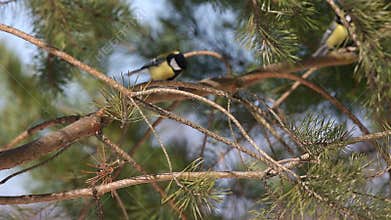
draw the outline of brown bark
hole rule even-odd
[[[4,151],[0,152],[0,170],[5,169],[11,168],[16,166],[39,158],[49,153],[64,147],[68,146],[77,140],[81,138],[90,136],[94,135],[101,127],[101,118],[96,115],[91,115],[82,118],[79,120],[57,131],[50,133],[47,135],[25,144],[19,147]]]

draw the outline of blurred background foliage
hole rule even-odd
[[[223,0],[164,0],[151,3],[158,5],[157,14],[151,14],[148,7],[142,8],[138,2],[118,0],[53,1],[33,0],[28,1],[18,0],[0,7],[0,11],[11,11],[15,16],[22,11],[31,19],[33,34],[39,38],[119,80],[122,73],[136,68],[157,55],[178,49],[184,52],[196,50],[211,50],[222,54],[232,66],[235,75],[241,75],[259,66],[277,62],[291,62],[311,56],[318,46],[319,40],[335,15],[326,1],[278,0],[229,1]],[[87,114],[96,110],[95,102],[103,102],[101,93],[103,85],[71,65],[41,50],[36,50],[31,64],[23,64],[15,54],[12,47],[0,42],[0,145],[4,144],[23,130],[37,123],[60,116],[72,114]],[[382,125],[390,121],[391,80],[390,65],[390,2],[385,0],[344,0],[342,5],[352,16],[359,38],[363,45],[359,53],[360,61],[352,65],[324,68],[315,72],[309,79],[324,88],[370,124],[373,131],[380,129]],[[37,182],[31,190],[35,192],[47,192],[86,187],[85,180],[94,176],[80,171],[94,171],[96,167],[90,166],[101,161],[116,161],[107,149],[104,159],[100,153],[104,147],[94,137],[77,142],[49,164],[32,172],[32,179]],[[206,219],[249,219],[249,210],[264,207],[257,202],[260,196],[266,194],[268,187],[249,181],[226,180],[215,183],[220,187],[232,190]],[[168,149],[175,170],[179,171],[200,155],[203,136],[176,123],[166,122],[157,129]],[[167,205],[161,206],[160,196],[148,185],[141,185],[117,191],[126,206],[130,219],[177,219]],[[293,121],[299,120],[307,113],[327,115],[344,124],[348,120],[321,97],[305,87],[300,87],[280,106],[288,118]],[[186,100],[174,112],[227,136],[231,135],[227,119],[196,102]],[[203,56],[189,58],[189,66],[179,81],[196,81],[210,77],[224,76],[226,72],[224,64],[212,58]],[[227,151],[227,147],[208,139],[204,154],[204,169],[247,169],[233,151],[228,153],[223,163],[216,163],[218,156]],[[138,121],[122,127],[120,122],[114,122],[103,131],[114,140],[119,141],[125,150],[130,150],[148,128],[144,122]],[[167,162],[155,139],[150,139],[133,156],[150,173],[168,172]],[[288,80],[270,79],[249,88],[250,92],[255,93],[268,104],[268,98],[277,99],[291,84]],[[241,120],[247,130],[261,143],[265,143],[265,136],[260,127],[242,108],[232,105],[231,111]],[[109,194],[102,197],[105,219],[117,219],[121,209]],[[71,218],[77,218],[86,203],[80,200],[60,203]],[[120,179],[139,174],[133,169],[127,167],[121,172]],[[277,159],[286,154],[278,142],[273,142]],[[86,215],[88,219],[96,219],[95,209],[93,204]],[[126,68],[117,68],[118,60],[130,60]],[[285,187],[285,183],[278,184],[272,180],[267,185],[280,185]],[[316,167],[309,169],[315,173],[323,169]],[[300,190],[292,188],[291,196]],[[151,122],[156,116],[148,115]],[[280,193],[272,190],[271,195]],[[39,134],[51,131],[47,129]]]

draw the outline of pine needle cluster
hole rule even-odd
[[[262,0],[255,0],[253,1],[249,1],[247,11],[243,12],[248,16],[243,24],[243,28],[239,37],[243,44],[255,51],[257,55],[261,60],[263,65],[278,62],[284,60],[288,60],[292,61],[297,60],[300,43],[297,34],[300,29],[316,29],[316,20],[310,18],[316,14],[315,6],[309,1],[304,1],[286,0],[282,1]]]

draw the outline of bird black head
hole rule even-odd
[[[167,56],[167,61],[170,66],[175,72],[179,72],[187,68],[187,63],[186,59],[182,53],[178,51],[175,51]]]

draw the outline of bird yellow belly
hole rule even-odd
[[[342,25],[338,24],[331,35],[330,36],[327,40],[327,44],[328,48],[333,48],[338,46],[343,43],[348,36],[348,32],[346,28]]]
[[[174,76],[175,74],[171,67],[169,66],[167,62],[163,62],[163,63],[157,66],[150,67],[149,69],[152,80],[166,80]]]

